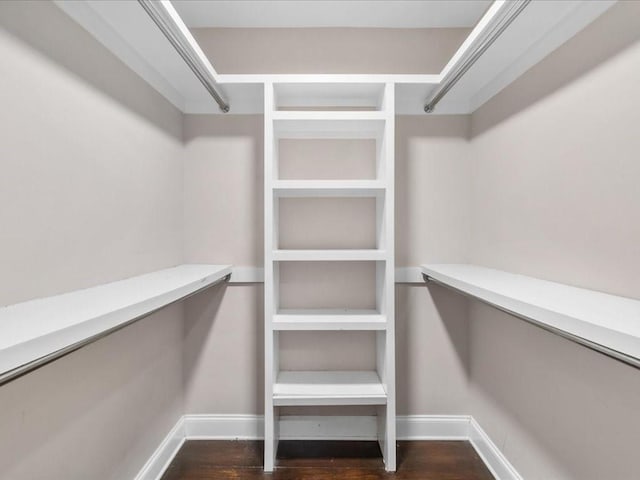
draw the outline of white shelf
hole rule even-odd
[[[281,198],[290,197],[374,197],[384,195],[385,189],[385,183],[379,180],[278,180],[273,183],[273,187],[274,195]]]
[[[273,250],[273,260],[276,261],[384,261],[386,258],[386,252],[383,250],[371,249],[357,249],[339,250]]]
[[[385,121],[387,117],[387,113],[383,111],[355,110],[356,111],[344,110],[277,110],[272,113],[272,117],[275,122],[293,121],[302,122],[327,121],[345,121],[357,123],[371,121],[380,123]]]
[[[128,323],[212,285],[231,273],[231,265],[182,265],[171,268],[99,286],[0,308],[0,376],[15,369]]]
[[[282,310],[273,316],[273,326],[274,330],[292,330],[296,331],[307,330],[330,330],[334,331],[339,330],[385,330],[387,321],[386,316],[381,314],[374,310],[317,309],[302,309],[300,310]]]
[[[386,405],[387,395],[376,371],[280,371],[273,389],[273,401],[275,406],[307,406],[330,405]]]
[[[434,281],[479,299],[487,303],[579,342],[632,364],[640,365],[640,301],[510,273],[472,265],[444,264],[422,266],[422,271]]]

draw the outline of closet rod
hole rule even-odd
[[[139,3],[159,28],[178,53],[217,103],[221,111],[225,113],[229,112],[230,106],[216,89],[215,71],[195,41],[171,4],[168,0],[138,0]]]
[[[435,91],[430,96],[427,100],[424,106],[425,113],[432,113],[437,105],[442,99],[475,63],[526,7],[532,0],[515,0],[507,2],[507,5],[499,15],[499,17],[482,37],[462,59],[451,71]]]
[[[101,332],[39,358],[21,365],[11,370],[0,374],[0,386],[4,385],[48,364],[80,349],[126,327],[150,315],[167,306],[184,300],[205,290],[221,283],[230,281],[231,273],[217,281],[173,302],[167,304],[157,309],[118,325],[108,330]]]
[[[626,354],[558,328],[538,321],[534,319],[512,311],[478,297],[472,295],[448,284],[443,283],[423,273],[423,278],[426,283],[431,282],[486,304],[492,307],[523,320],[528,323],[556,335],[578,344],[640,370],[640,359]]]

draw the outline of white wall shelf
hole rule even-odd
[[[438,264],[421,266],[428,279],[468,295],[564,337],[634,366],[640,369],[640,301],[599,292],[472,265]]]
[[[292,330],[296,331],[307,330],[386,330],[387,317],[374,310],[317,309],[299,309],[297,310],[280,310],[273,318],[273,326],[274,330]]]
[[[161,308],[211,286],[231,274],[231,265],[183,265],[127,279],[69,293],[34,300],[0,308],[0,384],[75,349],[93,339],[120,328]]]
[[[387,398],[385,390],[377,372],[373,371],[280,371],[273,389],[273,398],[275,406],[316,406],[339,405],[386,405]]]

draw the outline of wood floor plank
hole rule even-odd
[[[281,441],[278,452],[277,469],[273,474],[265,474],[262,469],[263,444],[257,441],[186,441],[163,476],[161,480],[253,480],[257,479],[286,480],[492,480],[492,475],[468,441],[414,441],[398,443],[398,469],[396,473],[385,473],[380,451],[376,442],[329,441]]]

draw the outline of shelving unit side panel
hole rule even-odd
[[[273,183],[275,179],[276,149],[274,137],[273,112],[274,108],[274,89],[272,83],[265,83],[264,88],[264,183],[264,260],[265,264],[264,299],[265,376],[264,389],[265,394],[264,403],[265,407],[264,418],[264,471],[271,472],[275,467],[275,458],[277,451],[277,421],[273,404],[273,386],[277,373],[277,338],[274,334],[272,322],[277,308],[276,273],[274,269],[273,253],[276,232],[274,210]]]

